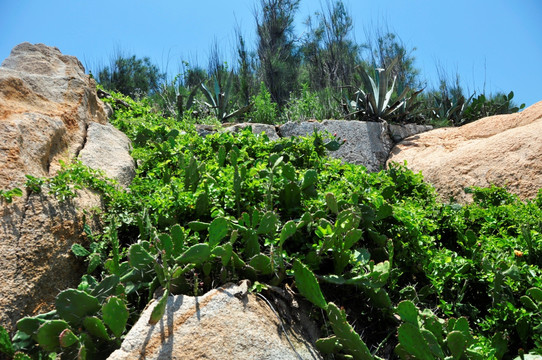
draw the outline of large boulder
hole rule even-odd
[[[270,141],[274,141],[280,139],[276,131],[276,127],[274,125],[257,123],[240,123],[236,124],[224,128],[224,131],[235,133],[237,133],[241,131],[247,127],[251,127],[253,133],[258,134],[265,133],[268,137]]]
[[[155,325],[149,325],[150,316],[156,302],[150,304],[124,339],[120,349],[111,354],[108,360],[149,359],[236,359],[240,360],[259,359],[289,360],[310,359],[321,359],[320,355],[313,345],[317,337],[316,330],[310,320],[292,306],[273,305],[269,299],[247,292],[247,281],[243,281],[236,285],[230,284],[211,291],[200,297],[194,297],[181,295],[169,297],[163,318]]]
[[[394,144],[409,136],[430,130],[432,127],[428,125],[406,124],[408,125],[389,125],[385,122],[370,122],[351,120],[325,120],[321,122],[315,121],[293,122],[288,122],[279,127],[279,137],[306,136],[310,135],[316,131],[321,132],[327,132],[341,138],[346,141],[339,150],[328,153],[331,157],[340,159],[346,162],[365,166],[368,171],[375,172],[385,168],[389,153]]]
[[[338,158],[346,162],[356,164],[363,165],[370,171],[379,171],[384,167],[390,150],[393,144],[388,132],[387,124],[380,122],[370,122],[339,120],[325,120],[321,122],[314,121],[294,122],[289,122],[279,127],[280,137],[303,136],[311,135],[315,131],[322,132],[326,131],[339,137],[346,140],[339,150],[331,152],[330,156],[334,158]]]
[[[447,200],[451,197],[460,202],[470,201],[469,195],[464,192],[464,188],[471,186],[485,187],[492,185],[504,186],[523,199],[534,198],[542,185],[542,113],[542,101],[518,113],[514,114],[491,116],[457,128],[441,128],[408,138],[392,149],[389,162],[403,163],[406,159],[408,167],[417,172],[421,171],[427,181],[433,184],[443,199]]]
[[[95,81],[85,74],[83,66],[75,57],[63,55],[58,49],[41,44],[24,43],[15,47],[0,67],[0,189],[9,190],[19,186],[23,191],[23,196],[14,198],[12,203],[0,200],[0,320],[0,324],[12,332],[18,318],[50,310],[58,291],[77,284],[83,271],[81,262],[74,258],[70,250],[72,243],[84,241],[83,228],[85,222],[92,228],[98,228],[99,222],[90,210],[101,208],[100,196],[88,191],[81,191],[78,197],[70,201],[60,202],[45,192],[29,192],[25,187],[26,175],[37,177],[52,177],[60,170],[59,159],[68,163],[82,152],[86,154],[83,162],[95,168],[100,168],[124,184],[129,183],[134,164],[128,153],[129,141],[123,134],[107,125],[107,116],[103,103],[97,98]],[[110,140],[103,136],[87,136],[102,126],[122,144],[113,148]],[[122,159],[126,166],[118,166],[129,172],[115,172],[105,165]]]
[[[110,124],[102,124],[93,122],[88,125],[87,134],[87,139],[84,148],[80,151],[78,159],[84,164],[92,168],[103,170],[107,177],[115,179],[123,186],[128,186],[131,182],[135,175],[135,166],[133,158],[129,154],[131,147],[131,143],[128,137]]]

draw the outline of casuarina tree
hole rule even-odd
[[[295,43],[293,22],[295,13],[298,9],[300,0],[260,0],[260,6],[255,15],[257,27],[258,45],[257,51],[260,63],[261,76],[271,95],[274,101],[281,105],[285,103],[289,97],[290,92],[295,88],[300,60]]]

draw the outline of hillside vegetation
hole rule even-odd
[[[115,117],[110,121],[132,139],[134,147],[132,154],[138,163],[137,176],[126,190],[78,163],[68,164],[58,176],[49,180],[30,178],[26,185],[30,191],[49,191],[62,200],[74,196],[76,187],[88,187],[101,192],[107,203],[103,232],[86,234],[91,241],[89,247],[73,246],[73,252],[87,261],[88,269],[77,288],[58,293],[55,311],[18,321],[18,333],[10,340],[4,330],[1,351],[11,354],[18,350],[36,358],[103,358],[120,346],[120,342],[154,294],[177,294],[198,295],[227,282],[250,278],[253,291],[264,292],[268,286],[288,286],[312,304],[312,316],[319,325],[322,336],[316,347],[329,358],[384,359],[509,359],[541,352],[542,289],[541,276],[542,194],[532,201],[522,202],[502,188],[472,189],[474,203],[467,205],[440,203],[433,188],[401,164],[377,173],[368,173],[364,167],[327,158],[325,151],[337,149],[343,141],[328,134],[270,142],[265,135],[253,135],[249,129],[239,134],[219,133],[201,137],[190,124],[159,116],[147,99],[140,103],[116,93],[108,100],[115,108]],[[159,322],[166,302],[161,300],[152,318]],[[19,353],[17,359],[29,358]]]

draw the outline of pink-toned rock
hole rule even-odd
[[[220,288],[212,290],[200,297],[181,295],[168,297],[164,316],[155,326],[148,323],[156,302],[150,304],[126,336],[120,348],[111,354],[108,360],[163,359],[203,359],[230,360],[268,359],[279,360],[322,359],[313,344],[318,337],[315,325],[296,305],[296,301],[290,299],[286,301],[280,297],[267,299],[248,292],[248,281],[242,281],[238,285],[228,284]]]
[[[535,197],[542,184],[542,102],[538,102],[520,113],[487,117],[458,128],[441,128],[407,138],[392,149],[388,163],[393,162],[403,163],[406,159],[409,168],[416,172],[421,171],[427,181],[434,185],[443,200],[447,200],[451,197],[460,202],[470,201],[469,195],[464,193],[464,188],[471,186],[487,187],[491,185],[504,186],[524,200]]]
[[[75,258],[70,249],[73,243],[84,241],[83,232],[84,222],[95,228],[99,225],[91,210],[102,207],[100,196],[89,191],[81,191],[76,199],[61,203],[45,190],[40,193],[30,193],[25,187],[26,175],[37,177],[53,177],[60,167],[59,159],[68,163],[84,150],[84,161],[94,168],[102,168],[111,176],[119,175],[123,166],[105,167],[121,159],[133,165],[133,161],[128,155],[129,141],[123,134],[107,125],[107,117],[104,105],[96,96],[96,84],[84,71],[83,65],[74,57],[63,55],[58,49],[41,44],[24,43],[15,47],[0,67],[0,189],[9,190],[17,187],[23,190],[23,196],[14,198],[13,204],[0,199],[0,324],[13,333],[16,321],[22,317],[51,310],[55,298],[60,290],[77,285],[84,270],[82,261]],[[89,136],[88,128],[106,128],[108,134],[115,134],[116,154],[111,151],[111,136]],[[122,174],[119,178],[124,185],[132,179]]]

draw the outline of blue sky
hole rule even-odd
[[[253,48],[255,43],[255,25],[253,11],[259,0],[190,0],[131,0],[90,1],[76,0],[0,0],[0,60],[6,58],[15,45],[24,41],[56,46],[65,54],[77,56],[86,67],[98,67],[106,64],[117,48],[130,55],[149,56],[158,66],[172,74],[178,72],[181,59],[206,66],[209,52],[214,40],[219,45],[225,58],[232,58],[235,41],[234,27],[237,23]],[[354,35],[357,43],[364,43],[367,30],[383,25],[396,32],[408,48],[414,48],[415,64],[430,88],[437,84],[437,65],[453,76],[458,72],[467,91],[505,92],[514,91],[516,101],[529,105],[542,100],[542,0],[461,0],[451,1],[429,0],[344,0],[354,20]],[[320,9],[325,0],[302,0],[296,19],[296,33],[300,36],[304,32],[303,19]]]

